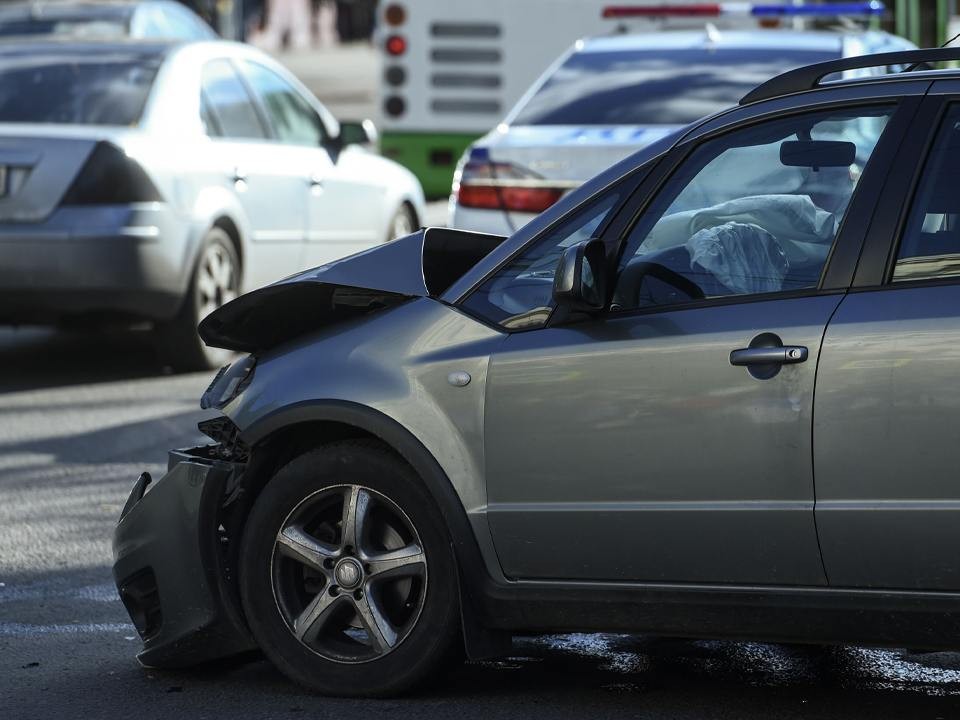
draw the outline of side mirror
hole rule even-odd
[[[570,311],[592,313],[602,311],[606,305],[607,291],[607,276],[606,253],[604,244],[599,239],[591,239],[569,247],[562,254],[554,276],[553,297],[557,305]]]
[[[379,140],[379,134],[375,125],[372,120],[366,119],[360,122],[346,121],[340,123],[340,128],[339,143],[340,147],[345,147],[349,145],[358,145],[367,147],[373,149],[377,147]]]

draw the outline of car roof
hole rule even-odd
[[[886,44],[892,36],[886,33],[876,31],[856,32],[831,31],[827,30],[805,31],[771,29],[755,30],[718,30],[709,28],[704,30],[669,30],[656,32],[613,34],[585,38],[578,43],[577,51],[582,53],[702,48],[707,47],[714,50],[733,49],[788,49],[801,52],[842,52],[845,42],[855,39],[869,47]]]
[[[165,57],[171,50],[185,42],[174,40],[149,40],[120,38],[107,40],[96,38],[87,39],[70,36],[29,36],[25,37],[0,38],[0,56],[9,55],[31,55],[53,53],[61,54],[88,55],[104,54],[121,50],[145,56]]]
[[[129,0],[81,0],[77,2],[54,1],[50,2],[17,2],[0,5],[0,21],[22,20],[31,18],[52,20],[63,19],[78,19],[82,18],[127,20],[139,5],[153,4],[152,0],[139,1]]]

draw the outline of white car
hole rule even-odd
[[[500,125],[469,147],[457,167],[449,204],[449,226],[508,236],[569,191],[619,160],[702,117],[734,105],[753,87],[780,73],[798,66],[850,56],[915,48],[908,40],[880,31],[719,30],[710,26],[703,30],[679,30],[603,36],[580,40],[539,78]]]
[[[294,273],[377,245],[418,228],[425,214],[423,191],[412,173],[362,146],[368,139],[368,125],[341,125],[293,75],[256,48],[222,41],[192,43],[45,41],[0,43],[0,323],[33,324],[149,320],[164,342],[173,342],[170,362],[183,368],[216,365],[224,353],[207,348],[198,338],[195,326],[203,317],[238,294]]]

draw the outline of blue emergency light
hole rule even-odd
[[[812,5],[770,4],[756,4],[747,2],[643,5],[616,5],[604,7],[602,14],[604,18],[658,17],[713,17],[730,16],[783,17],[800,16],[805,17],[872,16],[882,15],[885,11],[885,5],[878,0],[871,0],[867,2],[842,2]]]

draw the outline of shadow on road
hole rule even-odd
[[[58,331],[46,329],[0,327],[0,392],[5,392],[149,377],[172,373],[170,369],[162,363],[147,331]]]

